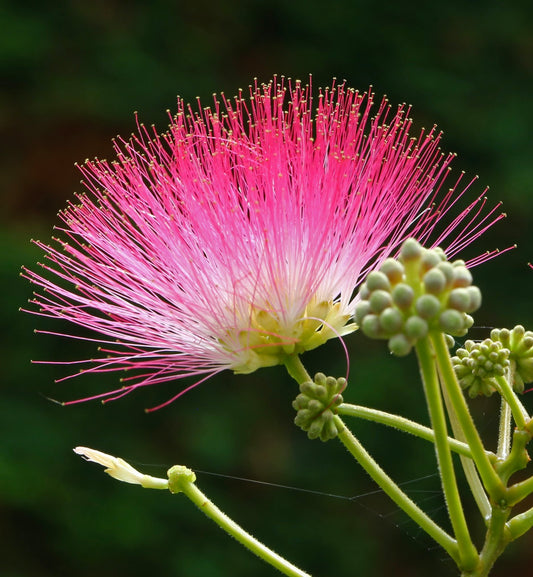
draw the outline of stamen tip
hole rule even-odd
[[[67,403],[63,402],[53,398],[49,397],[45,395],[41,394],[41,396],[52,403],[63,407],[66,406]]]

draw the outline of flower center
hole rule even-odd
[[[251,373],[261,367],[273,366],[283,363],[287,357],[317,348],[331,338],[342,336],[356,330],[357,324],[349,322],[351,316],[340,302],[318,301],[313,297],[301,316],[290,322],[283,319],[271,309],[252,307],[249,315],[247,328],[233,328],[227,331],[225,338],[219,339],[220,344],[236,358],[231,367],[235,373]]]

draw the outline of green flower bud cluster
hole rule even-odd
[[[300,386],[301,393],[297,396],[292,405],[297,412],[294,423],[306,432],[310,439],[320,438],[323,442],[332,439],[340,432],[333,419],[337,408],[343,401],[341,393],[346,388],[346,379],[342,378],[327,377],[322,373],[317,373],[313,381],[304,382]]]
[[[407,239],[402,246],[398,259],[387,258],[378,270],[370,273],[359,291],[360,302],[356,305],[355,320],[369,338],[388,339],[388,347],[394,355],[403,356],[408,354],[417,340],[424,337],[431,331],[443,332],[455,336],[464,336],[474,322],[470,314],[481,306],[481,294],[478,288],[472,285],[472,276],[461,259],[450,263],[441,249],[424,249],[415,239]]]
[[[501,342],[503,346],[509,349],[510,353],[511,368],[513,369],[513,375],[514,379],[512,385],[515,392],[520,393],[524,391],[525,384],[533,382],[533,332],[525,330],[523,326],[517,325],[512,330],[504,329],[493,329],[491,332],[491,338],[495,341]]]
[[[452,363],[462,389],[468,390],[468,394],[472,398],[483,395],[491,396],[495,390],[493,379],[497,376],[503,376],[510,363],[509,359],[510,351],[503,346],[501,342],[488,338],[481,342],[475,342],[467,339],[463,348],[459,348],[456,352],[456,356],[452,357]]]

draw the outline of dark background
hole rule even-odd
[[[178,462],[196,469],[359,498],[351,500],[300,492],[198,473],[198,485],[244,527],[315,576],[457,574],[442,552],[379,493],[363,497],[375,487],[337,442],[310,442],[292,423],[295,386],[281,369],[265,369],[250,377],[224,374],[199,387],[166,409],[147,415],[142,410],[170,397],[180,384],[163,385],[105,406],[95,402],[64,408],[44,398],[69,399],[117,385],[117,374],[53,383],[68,367],[30,364],[30,359],[78,359],[96,354],[90,344],[33,334],[33,328],[60,330],[60,325],[17,312],[31,294],[31,286],[18,276],[21,264],[32,266],[41,256],[29,238],[49,239],[59,211],[80,185],[74,162],[97,156],[111,156],[111,137],[132,132],[136,109],[145,123],[166,127],[166,110],[175,108],[176,94],[208,103],[213,92],[235,93],[254,79],[267,80],[275,73],[305,79],[311,71],[316,86],[330,84],[333,75],[364,91],[371,83],[378,94],[387,94],[392,103],[411,102],[417,127],[437,123],[445,132],[444,147],[459,154],[454,170],[480,175],[479,192],[489,183],[491,201],[502,200],[509,217],[476,244],[479,251],[518,243],[518,248],[474,271],[485,298],[472,337],[485,337],[490,326],[533,325],[533,273],[526,264],[533,259],[533,184],[532,143],[533,15],[530,1],[371,2],[283,0],[155,2],[105,0],[47,2],[0,1],[0,64],[3,89],[0,98],[2,209],[0,213],[3,395],[0,404],[0,575],[7,577],[130,577],[162,574],[188,577],[269,576],[275,573],[223,534],[182,497],[119,484],[72,453],[73,446],[86,445],[126,458],[146,472],[163,476],[168,467]],[[371,343],[358,334],[348,337],[352,368],[347,400],[425,419],[415,360],[389,358],[383,343]],[[375,426],[353,421],[353,428],[398,481],[412,481],[405,489],[440,520],[444,517],[431,446]],[[493,573],[495,577],[531,570],[533,536],[512,545]],[[346,364],[340,343],[334,342],[303,358],[310,369],[342,376]],[[475,416],[488,437],[497,427],[498,408],[493,399],[476,401]],[[533,410],[531,397],[525,396],[524,403]]]

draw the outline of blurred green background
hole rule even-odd
[[[74,445],[87,445],[125,458],[156,476],[177,462],[201,470],[358,498],[342,499],[198,473],[198,485],[226,511],[271,546],[316,576],[455,575],[455,570],[442,553],[378,492],[362,470],[346,456],[340,444],[311,442],[292,424],[295,387],[281,369],[262,370],[252,377],[222,375],[199,387],[166,409],[147,415],[142,410],[170,397],[180,384],[162,385],[105,406],[95,402],[64,408],[45,398],[69,399],[117,385],[118,374],[55,383],[69,368],[30,364],[30,359],[73,359],[90,357],[95,351],[90,344],[33,334],[33,328],[60,330],[60,325],[17,312],[31,294],[31,286],[18,276],[21,264],[31,266],[42,257],[29,241],[33,237],[48,241],[60,210],[80,184],[73,162],[96,156],[111,156],[111,137],[133,131],[135,110],[146,123],[166,127],[166,109],[174,109],[176,96],[208,102],[213,92],[232,94],[256,77],[266,81],[275,73],[304,78],[311,72],[316,86],[330,84],[333,75],[364,91],[371,83],[378,95],[387,93],[392,103],[411,102],[417,126],[437,124],[445,131],[444,148],[458,152],[455,170],[480,175],[479,192],[489,183],[491,201],[503,200],[508,217],[477,244],[477,251],[518,243],[518,248],[474,271],[486,299],[472,336],[482,338],[491,326],[512,326],[519,322],[533,329],[533,273],[525,264],[533,259],[533,113],[533,9],[530,1],[366,2],[343,0],[253,0],[152,2],[107,0],[50,2],[0,1],[0,63],[3,88],[0,97],[2,200],[0,236],[1,249],[3,398],[0,407],[0,571],[1,577],[129,577],[159,575],[186,577],[272,576],[275,572],[252,557],[205,519],[186,499],[117,483],[72,453]],[[356,334],[347,340],[351,357],[351,377],[346,399],[425,420],[414,359],[389,358],[383,343],[371,343]],[[440,520],[444,517],[431,447],[375,426],[354,422],[354,429],[398,481],[411,481],[405,489]],[[513,545],[493,573],[497,576],[531,572],[533,535]],[[346,370],[341,344],[333,342],[304,359],[310,368],[341,376]],[[488,435],[497,425],[497,408],[491,399],[476,402],[476,417]],[[531,396],[523,401],[533,410]]]

